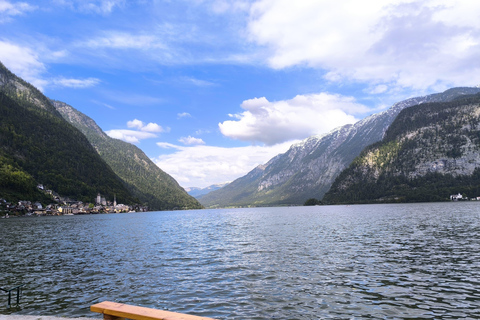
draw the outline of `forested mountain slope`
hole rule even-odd
[[[138,202],[125,187],[122,182],[96,152],[84,135],[77,129],[62,118],[48,98],[35,88],[12,73],[0,63],[0,196],[11,201],[24,200],[45,200],[36,188],[37,184],[42,184],[64,196],[92,203],[98,192],[112,199],[115,194],[118,199],[127,204]]]
[[[81,131],[95,148],[98,153],[122,180],[130,192],[139,199],[143,204],[148,206],[152,210],[195,209],[202,208],[202,205],[194,198],[186,193],[171,176],[164,172],[147,157],[142,150],[133,145],[117,139],[114,139],[105,134],[92,119],[65,103],[58,101],[52,101],[55,107],[65,119]]]
[[[356,158],[348,168],[341,173],[323,200],[328,203],[358,203],[404,201],[435,201],[448,200],[450,195],[460,193],[470,197],[480,196],[480,94],[443,103],[431,103],[419,105],[403,110],[389,128],[383,140],[368,147]]]
[[[300,205],[310,198],[321,199],[329,189],[335,179],[353,160],[367,146],[382,139],[388,127],[403,109],[423,103],[449,101],[458,97],[480,92],[480,88],[454,88],[441,93],[409,99],[396,103],[386,111],[370,116],[354,124],[341,127],[323,136],[313,136],[298,144],[293,145],[286,153],[276,156],[267,163],[259,166],[244,176],[234,181],[225,187],[211,192],[200,199],[201,204],[210,207],[247,206],[288,205]]]

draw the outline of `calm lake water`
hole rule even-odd
[[[234,209],[29,218],[0,219],[0,287],[11,287],[26,282],[19,308],[7,309],[7,296],[0,293],[0,314],[21,314],[102,317],[89,311],[90,304],[106,300],[223,319],[387,319],[416,318],[427,319],[480,319],[480,202],[447,203]]]

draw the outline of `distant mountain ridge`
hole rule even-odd
[[[186,190],[188,194],[198,199],[211,192],[219,189],[227,185],[228,185],[228,183],[225,183],[221,184],[216,184],[203,188],[195,187],[191,187],[184,189]]]
[[[348,203],[432,201],[448,200],[450,195],[460,193],[470,197],[480,197],[480,93],[446,102],[422,104],[403,110],[387,130],[384,139],[366,148],[337,178],[324,198],[325,203]]]
[[[286,153],[278,155],[265,164],[257,167],[244,176],[234,181],[225,187],[210,193],[201,198],[200,202],[207,207],[250,206],[291,205],[300,205],[310,198],[321,199],[330,188],[335,179],[360,153],[365,147],[382,139],[387,129],[401,111],[406,108],[425,103],[450,101],[458,97],[473,94],[480,92],[480,88],[464,88],[449,89],[442,93],[408,99],[397,103],[387,110],[368,117],[352,125],[345,125],[321,136],[313,136],[300,143],[291,146]]]
[[[129,191],[152,210],[197,209],[202,208],[202,205],[185,191],[173,178],[162,170],[149,159],[142,150],[132,144],[116,139],[110,137],[102,131],[100,127],[90,118],[66,103],[52,100],[52,102],[58,112],[70,123],[80,130],[86,137],[102,158],[113,170],[120,178],[124,183]]]

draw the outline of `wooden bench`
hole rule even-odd
[[[107,301],[106,301],[93,305],[89,308],[93,312],[103,313],[105,320],[122,320],[126,318],[128,319],[141,320],[215,320],[215,319],[166,311],[149,308],[130,305]]]

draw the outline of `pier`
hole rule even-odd
[[[104,315],[104,320],[122,320],[126,319],[141,320],[214,320],[216,319],[167,311],[130,305],[107,301],[105,301],[91,306],[90,311],[100,313]]]

